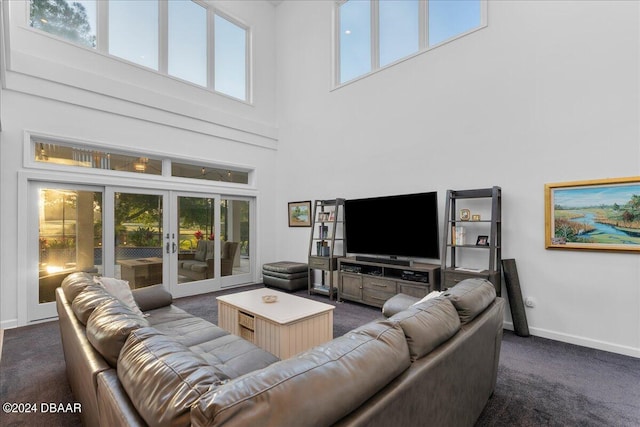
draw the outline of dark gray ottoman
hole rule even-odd
[[[294,291],[308,288],[308,264],[288,261],[280,261],[282,262],[268,263],[263,265],[262,273],[263,275],[263,282],[266,286],[275,287],[287,291]]]

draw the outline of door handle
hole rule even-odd
[[[166,244],[166,253],[169,254],[170,252],[170,244],[168,241]]]
[[[177,246],[175,242],[173,242],[172,245],[172,253],[175,253],[177,249]]]

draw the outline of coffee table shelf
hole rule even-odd
[[[218,305],[218,326],[234,334],[242,337],[282,359],[288,358],[298,353],[333,339],[333,314],[334,306],[266,288],[248,291],[217,297]],[[275,303],[265,303],[261,300],[263,295],[277,295],[278,299]]]

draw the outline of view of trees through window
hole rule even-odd
[[[30,0],[29,26],[80,45],[95,48],[100,51],[152,69],[242,100],[248,100],[248,30],[228,17],[224,17],[200,4],[187,0],[176,1],[140,0],[110,0],[107,8],[96,8],[100,0]],[[107,40],[99,40],[96,30],[99,21],[105,30]],[[164,12],[167,17],[167,25],[162,28],[159,24],[159,18]],[[212,61],[208,61],[209,44],[214,44]],[[207,34],[215,34],[210,40]],[[159,46],[163,46],[164,52],[160,52]]]
[[[96,0],[82,1],[74,1],[70,3],[66,0],[31,0],[30,5],[30,26],[85,46],[96,48]]]

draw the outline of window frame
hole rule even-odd
[[[419,0],[418,34],[419,38],[418,45],[418,51],[406,56],[402,57],[383,66],[380,66],[380,42],[379,0],[368,0],[371,5],[370,30],[371,38],[371,71],[353,78],[344,82],[340,81],[341,72],[340,55],[341,34],[340,29],[341,25],[340,16],[341,6],[350,0],[335,0],[333,11],[333,29],[332,34],[333,38],[332,91],[351,84],[369,76],[442,46],[483,29],[488,26],[488,0],[480,0],[480,25],[430,46],[428,38],[429,34],[428,28],[429,16],[429,0]]]
[[[207,10],[207,82],[206,86],[172,75],[168,73],[168,3],[162,0],[158,0],[158,69],[151,68],[119,56],[113,55],[109,51],[109,1],[96,0],[96,47],[91,47],[76,43],[63,37],[29,26],[30,14],[30,0],[25,0],[24,5],[24,18],[23,25],[25,29],[84,50],[96,53],[141,69],[159,74],[163,76],[216,94],[232,100],[251,105],[253,104],[253,55],[252,48],[253,30],[251,26],[216,6],[202,0],[189,0]],[[214,18],[217,14],[246,31],[245,56],[245,100],[219,91],[215,88],[213,71],[214,67]]]

